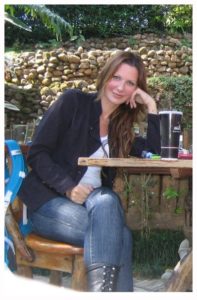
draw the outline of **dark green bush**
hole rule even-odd
[[[92,37],[102,38],[118,36],[132,36],[139,33],[158,33],[161,35],[169,33],[179,33],[192,32],[192,5],[59,5],[46,5],[50,10],[58,14],[73,26],[74,34],[78,36],[82,34],[86,39]],[[6,33],[5,38],[5,43],[6,47],[10,47],[18,40],[22,45],[26,46],[27,43],[34,45],[39,42],[47,42],[47,40],[55,38],[55,35],[41,22],[39,18],[35,18],[25,15],[21,5],[13,5],[15,12],[15,16],[33,29],[31,33],[22,30],[6,23],[5,28]],[[63,41],[69,40],[69,35],[64,31]]]
[[[186,76],[177,77],[173,76],[170,77],[166,76],[159,77],[152,77],[148,79],[148,86],[150,92],[156,100],[158,105],[158,110],[169,109],[174,109],[179,110],[183,112],[183,128],[192,128],[192,77]]]
[[[179,260],[178,251],[181,242],[185,239],[184,235],[182,231],[164,230],[152,229],[148,236],[141,233],[141,231],[133,231],[133,268],[134,276],[149,277],[155,277],[160,276],[164,273],[167,268],[173,269]]]

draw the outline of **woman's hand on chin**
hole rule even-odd
[[[132,109],[137,107],[137,103],[145,105],[147,107],[148,113],[157,114],[157,108],[156,104],[154,100],[151,96],[141,89],[139,88],[137,88],[133,93],[131,97],[126,103],[129,104]]]

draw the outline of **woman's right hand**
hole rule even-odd
[[[147,107],[148,113],[157,114],[157,109],[156,104],[153,98],[148,94],[144,91],[138,87],[132,94],[131,98],[127,101],[127,104],[130,104],[131,109],[132,108],[136,108],[138,103],[143,104]]]
[[[73,188],[69,190],[65,193],[67,197],[71,199],[74,202],[79,204],[83,204],[85,201],[88,195],[92,192],[94,188],[90,185],[86,185],[82,184],[79,183],[78,185]]]

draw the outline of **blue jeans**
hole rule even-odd
[[[103,263],[109,265],[117,265],[121,267],[119,273],[117,291],[133,291],[132,268],[132,239],[130,230],[125,226],[124,215],[118,195],[108,188],[102,187],[94,190],[87,198],[84,205],[76,204],[69,199],[61,197],[55,198],[46,203],[40,208],[32,214],[30,220],[33,226],[33,231],[40,235],[53,240],[60,241],[84,247],[84,260],[86,267],[94,263]]]

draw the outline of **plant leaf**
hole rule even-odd
[[[24,23],[17,18],[8,14],[6,11],[4,14],[4,17],[5,21],[6,21],[18,27],[27,31],[32,32],[32,30]]]

